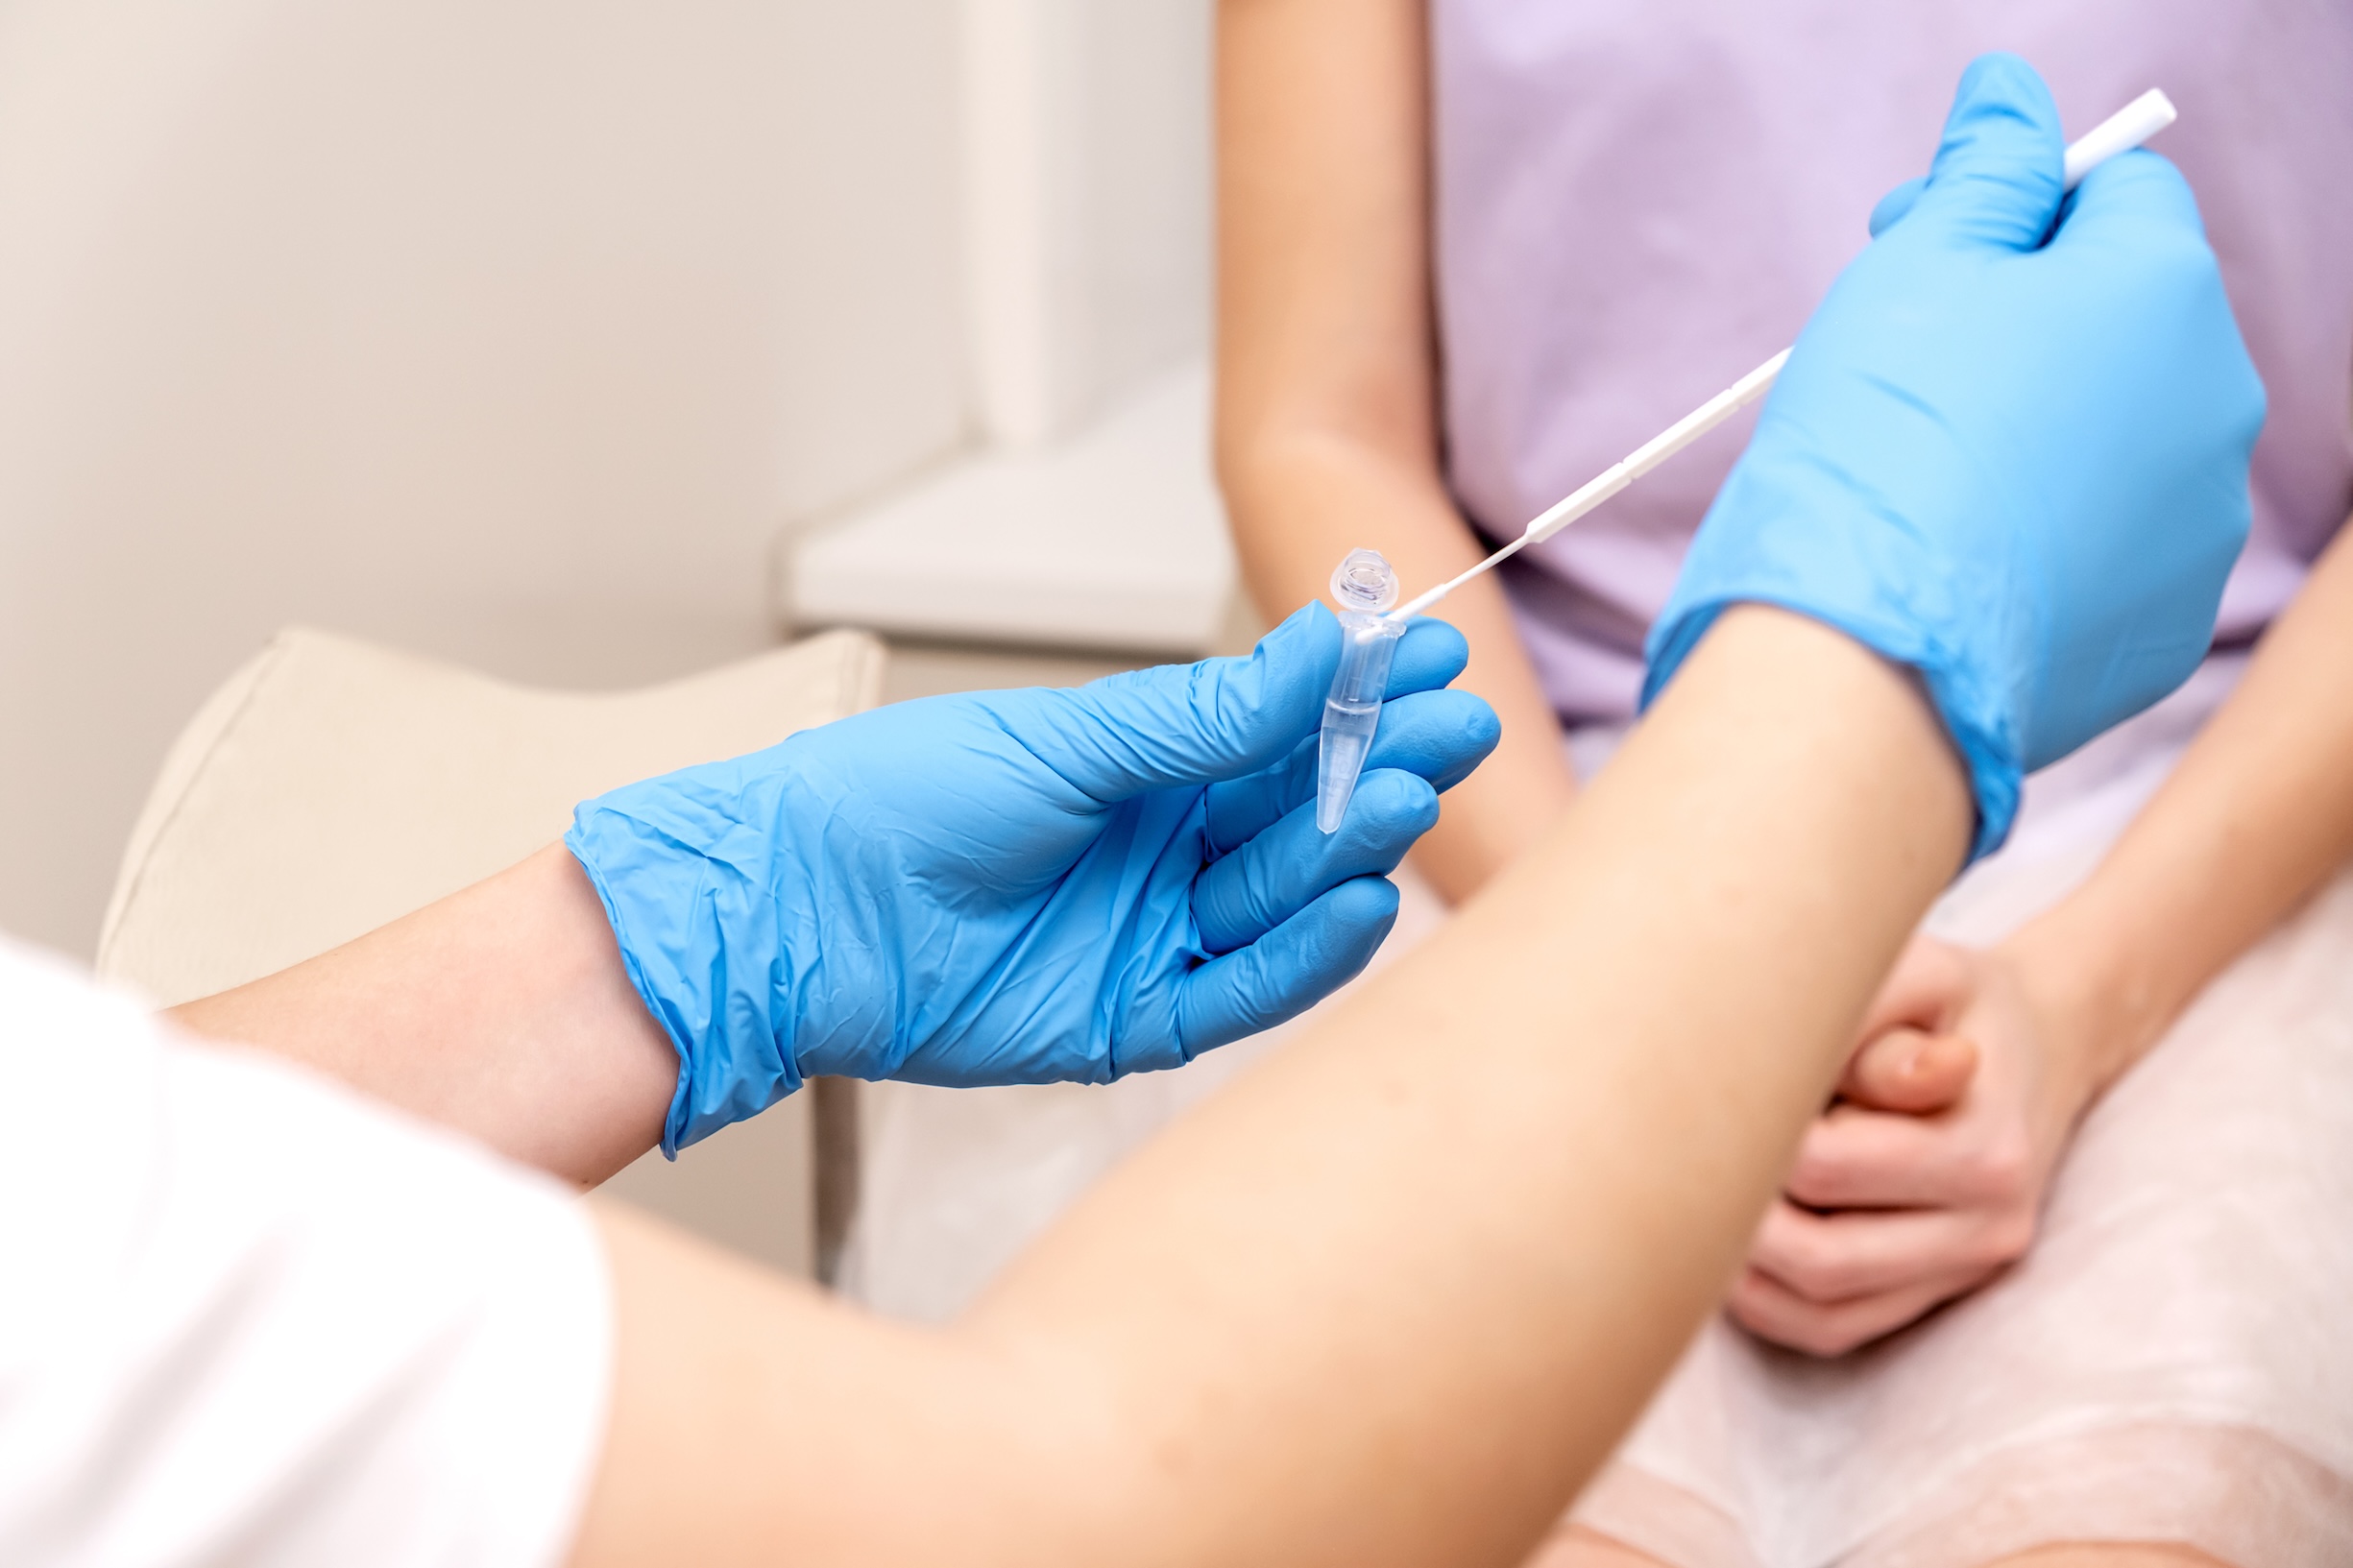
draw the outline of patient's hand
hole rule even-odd
[[[1764,1339],[1818,1356],[1835,1356],[1906,1325],[1936,1306],[1985,1283],[2031,1246],[2046,1184],[2100,1080],[2056,1002],[2040,1000],[2028,963],[2007,947],[1978,952],[1916,935],[1876,1001],[1832,1103],[1808,1130],[1783,1195],[1766,1215],[1730,1304],[1734,1319]]]

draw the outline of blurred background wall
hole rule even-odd
[[[1072,441],[1123,398],[1201,356],[1207,298],[1207,0],[0,0],[0,929],[86,954],[125,833],[164,747],[203,695],[281,623],[318,623],[539,684],[608,687],[678,675],[773,641],[769,565],[781,537],[988,455]]]

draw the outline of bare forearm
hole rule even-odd
[[[1427,256],[1424,17],[1416,0],[1229,0],[1220,9],[1218,464],[1249,586],[1263,611],[1277,615],[1322,594],[1333,565],[1352,547],[1378,547],[1415,589],[1459,572],[1485,553],[1447,499],[1439,472]],[[1488,699],[1502,719],[1503,742],[1477,774],[1448,795],[1441,824],[1417,850],[1416,861],[1450,899],[1466,897],[1556,815],[1572,789],[1553,716],[1520,647],[1499,590],[1488,582],[1455,594],[1445,612],[1470,642],[1471,662],[1457,684]]]
[[[1192,1537],[1200,1562],[1475,1561],[1527,1544],[1606,1454],[1722,1289],[1901,937],[1960,860],[1968,800],[1937,724],[1902,677],[1832,633],[1768,611],[1734,615],[1586,802],[1409,965],[1373,985],[1251,1084],[1152,1148],[1011,1278],[979,1323],[1068,1357],[1152,1427],[1143,1452],[1183,1462],[1140,1478],[1162,1539]]]
[[[1724,1286],[1805,1122],[1831,1084],[1851,1031],[1903,937],[1958,861],[1970,823],[1967,792],[1937,723],[1904,678],[1834,634],[1772,611],[1730,615],[1590,796],[1426,946],[1113,1177],[956,1330],[924,1343],[778,1295],[739,1331],[759,1360],[748,1374],[725,1337],[731,1313],[645,1274],[643,1235],[617,1230],[623,1349],[613,1441],[582,1558],[623,1562],[631,1538],[714,1563],[760,1549],[813,1561],[995,1561],[1235,1565],[1516,1561],[1615,1440]],[[686,1417],[697,1398],[724,1399],[750,1375],[766,1392],[752,1435]],[[658,1534],[662,1519],[692,1521],[692,1540]]]
[[[2139,1058],[2207,982],[2312,894],[2353,852],[2353,706],[2344,683],[2353,669],[2353,553],[2341,541],[2325,554],[2304,590],[2263,640],[2243,682],[2085,887],[2013,938],[2012,947],[2046,1003],[2075,1024],[2096,1081],[2104,1084]]]
[[[395,1104],[472,1134],[509,1155],[582,1184],[599,1182],[657,1142],[676,1080],[676,1054],[627,978],[597,896],[570,855],[558,844],[499,875],[322,956],[243,987],[176,1008],[173,1017],[196,1032],[261,1047],[315,1066]]]

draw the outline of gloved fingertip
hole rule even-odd
[[[1971,112],[1987,104],[2011,104],[2039,97],[2047,105],[2051,103],[2046,84],[2034,67],[2014,51],[1990,50],[1974,57],[1964,68],[1956,87],[1953,115]],[[2056,112],[2052,104],[2049,121],[2055,126]]]
[[[1474,693],[1454,688],[1393,697],[1386,707],[1365,769],[1402,768],[1432,782],[1441,792],[1467,776],[1492,754],[1500,738],[1501,724],[1492,708]],[[1312,756],[1304,760],[1305,769],[1313,770]]]
[[[1880,199],[1869,215],[1868,229],[1871,238],[1876,238],[1904,218],[1912,208],[1928,183],[1925,177],[1914,177],[1901,182]]]
[[[1473,700],[1464,711],[1462,720],[1462,746],[1469,767],[1475,767],[1495,750],[1503,736],[1500,716],[1489,702],[1473,693],[1464,693]]]
[[[2060,117],[2048,84],[2032,65],[2013,52],[1994,51],[1977,57],[1963,69],[1945,130],[1949,142],[1956,132],[1978,132],[2022,138],[2018,145],[2049,144],[2064,150]],[[1968,157],[1986,149],[1978,142],[1964,141],[1939,148],[1939,159]]]
[[[1277,762],[1313,735],[1342,653],[1338,622],[1329,611],[1310,603],[1263,635],[1250,654],[1127,671],[1070,688],[1030,688],[994,694],[988,699],[1004,723],[1072,784],[1100,803],[1124,800],[1148,790],[1232,781]]]
[[[1275,679],[1294,679],[1315,688],[1319,700],[1339,665],[1342,640],[1340,623],[1332,611],[1318,600],[1299,607],[1258,639],[1249,660]]]
[[[1295,611],[1259,638],[1253,648],[1253,656],[1286,648],[1295,643],[1327,640],[1337,643],[1339,633],[1338,619],[1330,609],[1320,601],[1311,600]]]
[[[1926,186],[1906,210],[1927,216],[1957,236],[2022,251],[2038,247],[2055,220],[2063,195],[2064,140],[2055,102],[2038,73],[2015,54],[1992,53],[1975,59],[1962,75]]]
[[[1459,677],[1468,663],[1469,653],[1467,638],[1449,622],[1417,615],[1410,620],[1394,655],[1390,678],[1385,695],[1389,698],[1443,688]]]
[[[1263,635],[1246,659],[1211,659],[1192,667],[1190,704],[1218,759],[1217,769],[1263,766],[1278,759],[1312,731],[1341,657],[1341,637],[1338,619],[1324,606],[1311,601]]]
[[[1344,944],[1352,947],[1363,943],[1363,957],[1356,960],[1358,966],[1367,961],[1392,929],[1401,905],[1401,895],[1396,885],[1386,877],[1370,875],[1352,879],[1328,891],[1317,902],[1334,924],[1345,931]]]
[[[1418,774],[1398,768],[1380,768],[1361,775],[1351,805],[1351,815],[1390,838],[1401,832],[1415,839],[1436,825],[1440,810],[1438,789]]]

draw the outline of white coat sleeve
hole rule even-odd
[[[284,1062],[192,1040],[53,960],[0,942],[0,1563],[149,1568],[195,1565],[558,1564],[567,1552],[601,1445],[613,1333],[609,1278],[595,1230],[575,1196],[556,1183]]]

